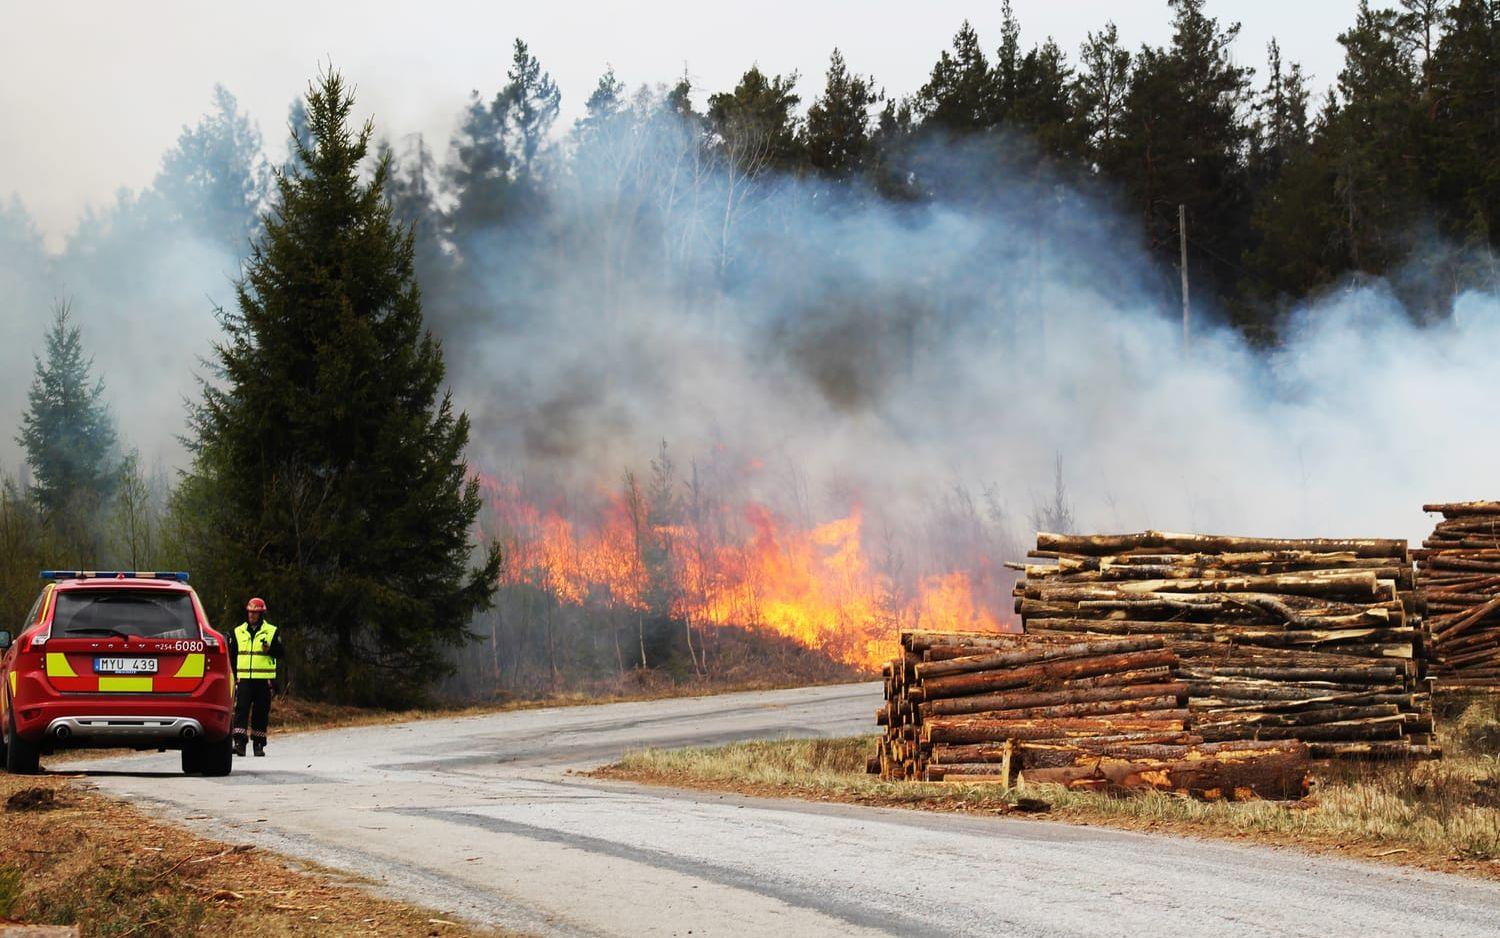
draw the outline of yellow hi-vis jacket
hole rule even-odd
[[[236,653],[235,673],[236,679],[275,679],[277,675],[277,660],[268,653],[277,630],[275,626],[263,621],[257,631],[252,634],[248,623],[241,623],[235,630]]]

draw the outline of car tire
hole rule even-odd
[[[181,771],[188,776],[202,773],[201,762],[201,748],[197,745],[187,745],[181,751]]]
[[[28,775],[37,774],[40,770],[40,745],[29,743],[20,738],[16,730],[14,714],[12,710],[9,714],[7,733],[8,738],[5,755],[5,765],[8,772],[17,775]]]
[[[183,750],[183,772],[190,774],[201,774],[208,777],[224,777],[231,774],[233,763],[232,738],[226,737],[218,742],[197,744]]]

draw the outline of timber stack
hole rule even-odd
[[[1423,510],[1444,515],[1420,550],[1416,550],[1418,584],[1423,599],[1432,657],[1431,672],[1439,688],[1489,689],[1500,688],[1500,501],[1426,504]]]
[[[1014,594],[1027,633],[1051,639],[1125,640],[1151,637],[1163,640],[1181,661],[1176,677],[1186,689],[1190,731],[1207,742],[1296,740],[1306,743],[1312,757],[1433,757],[1441,754],[1434,737],[1415,578],[1405,540],[1267,539],[1152,532],[1094,537],[1041,533]]]
[[[1179,677],[1177,654],[1158,636],[1107,639],[910,630],[901,632],[902,654],[885,666],[885,704],[876,715],[885,732],[869,768],[886,778],[949,783],[1055,783],[1086,790],[1161,789],[1210,798],[1297,798],[1305,794],[1307,749],[1295,741],[1208,742],[1188,730],[1188,685]]]

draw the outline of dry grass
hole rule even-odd
[[[291,862],[256,849],[213,842],[148,817],[132,807],[77,788],[65,776],[20,777],[0,778],[0,925],[8,920],[44,924],[80,925],[84,936],[182,936],[244,934],[265,938],[285,936],[435,936],[493,934],[452,923],[449,916],[375,897],[359,888],[357,882],[327,870],[293,866]]]
[[[717,748],[636,751],[598,773],[602,777],[754,794],[934,810],[986,813],[1009,813],[1042,807],[1024,799],[1044,801],[1048,817],[1072,822],[1260,841],[1500,879],[1500,700],[1467,701],[1445,725],[1446,759],[1434,762],[1394,762],[1326,767],[1316,772],[1314,794],[1302,802],[1204,802],[1155,792],[1123,798],[1070,791],[1052,785],[1012,793],[987,784],[966,786],[890,782],[865,774],[865,759],[874,749],[874,737],[741,743]]]

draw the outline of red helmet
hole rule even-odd
[[[264,612],[266,609],[266,604],[263,599],[257,597],[251,599],[247,602],[246,609],[247,612]]]

